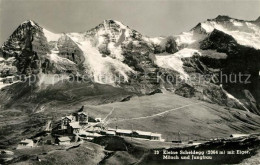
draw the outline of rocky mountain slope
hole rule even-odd
[[[25,21],[19,26],[1,47],[0,64],[0,81],[4,82],[0,86],[1,88],[9,85],[24,78],[36,75],[39,88],[38,90],[44,90],[41,85],[43,84],[47,86],[54,83],[61,83],[61,80],[69,81],[73,77],[77,77],[81,80],[88,80],[89,83],[107,84],[116,87],[123,88],[129,92],[146,94],[168,90],[185,97],[195,97],[198,99],[244,110],[252,112],[256,114],[260,114],[259,102],[260,98],[259,78],[260,62],[260,31],[259,18],[254,21],[247,21],[235,19],[225,16],[219,16],[200,23],[189,31],[174,36],[150,38],[141,34],[118,21],[112,20],[105,20],[97,26],[85,32],[77,33],[67,33],[55,34],[43,28],[34,21]],[[232,80],[223,81],[223,75],[234,75],[238,77],[240,74],[244,75],[242,81]],[[58,75],[59,79],[56,81],[47,82]],[[4,93],[11,98],[11,94]],[[245,75],[251,75],[248,79]],[[245,83],[246,80],[251,83]]]

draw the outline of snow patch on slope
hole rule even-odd
[[[243,26],[243,23],[240,22],[233,19],[231,19],[231,23],[232,22],[234,26]]]
[[[6,60],[2,57],[0,57],[0,62],[2,62]]]
[[[177,36],[176,41],[177,45],[179,46],[183,44],[191,44],[197,41],[194,37],[193,32],[191,31],[189,32],[184,32]]]
[[[2,82],[0,82],[0,89],[1,89],[7,86],[8,86],[12,84],[6,84]]]
[[[43,28],[43,32],[48,42],[53,41],[58,41],[58,40],[61,36],[61,34],[56,34],[49,31],[47,29]]]
[[[184,71],[183,67],[183,63],[180,56],[175,56],[175,54],[170,54],[172,55],[155,55],[155,64],[162,68],[171,69],[176,71],[180,73],[180,77],[183,79],[187,79],[189,77],[187,73]]]
[[[147,42],[152,43],[156,45],[161,45],[161,46],[165,45],[166,41],[167,40],[163,37],[143,37],[143,40]]]
[[[19,82],[21,81],[16,81],[12,83],[6,83],[0,82],[0,89],[5,88],[3,87],[9,86],[15,83]]]
[[[207,32],[205,33],[211,33],[214,29],[214,27],[210,25],[209,25],[206,23],[201,23],[201,27]]]
[[[90,39],[83,37],[81,34],[77,33],[71,33],[67,35],[79,46],[79,47],[83,52],[85,59],[85,63],[86,71],[89,75],[93,76],[94,81],[99,83],[106,84],[113,84],[115,81],[117,74],[124,77],[124,81],[128,81],[128,77],[127,73],[134,73],[134,72],[129,66],[125,64],[120,61],[121,60],[119,56],[120,51],[118,50],[114,50],[116,55],[116,58],[114,59],[108,56],[104,57],[102,55],[98,50],[96,47],[95,48],[90,40]]]
[[[201,55],[201,54],[198,50],[189,48],[186,48],[182,49],[179,51],[173,54],[172,56],[175,56],[180,58],[184,58],[191,57],[195,55]]]
[[[63,65],[70,64],[76,64],[74,62],[66,58],[61,57],[58,55],[58,51],[52,51],[52,53],[47,55],[49,57],[50,61],[51,61],[58,64],[65,64]]]
[[[110,42],[108,45],[108,49],[109,49],[111,54],[109,55],[112,57],[120,61],[123,61],[124,60],[124,56],[122,54],[122,50],[120,46],[118,46],[116,47],[114,43]]]
[[[205,30],[208,33],[212,32],[215,29],[219,30],[227,34],[232,36],[239,44],[252,47],[258,49],[260,49],[260,29],[257,25],[247,22],[244,24],[241,22],[239,22],[234,20],[230,22],[234,23],[233,24],[233,26],[225,25],[223,25],[214,21],[208,21],[201,24],[201,25]]]
[[[15,83],[20,82],[20,80],[15,80],[15,76],[9,76],[2,78],[0,76],[0,89],[5,88],[3,87],[9,86]],[[13,81],[11,83],[10,81],[5,83],[4,83],[4,79],[8,79]]]
[[[188,31],[190,32],[183,32],[179,35],[175,36],[177,45],[180,47],[190,45],[196,43],[197,43],[202,40],[207,36],[203,34],[197,34],[197,33],[193,31]]]
[[[202,57],[203,56],[204,56],[215,59],[226,59],[227,58],[227,54],[225,53],[221,53],[214,50],[202,50],[200,49],[198,50]]]
[[[40,73],[39,75],[38,73],[39,82],[38,80],[37,85],[41,88],[49,86],[47,85],[52,85],[56,84],[56,83],[61,81],[68,80],[70,77],[68,75],[64,74],[48,74]]]
[[[232,95],[223,89],[223,91],[226,95],[227,97],[235,101],[243,107],[246,111],[250,112],[245,106],[245,105]]]

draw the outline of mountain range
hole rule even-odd
[[[149,95],[157,93],[171,92],[184,97],[191,98],[248,111],[260,116],[260,80],[259,76],[260,64],[260,17],[254,21],[241,20],[220,15],[215,18],[199,23],[189,31],[166,37],[147,37],[118,21],[112,20],[105,20],[97,26],[87,31],[76,33],[54,33],[42,27],[34,21],[30,20],[23,22],[2,45],[0,52],[0,83],[1,92],[0,96],[1,108],[5,109],[17,107],[21,103],[28,102],[45,104],[55,100],[67,100],[70,94],[60,93],[61,97],[52,93],[64,88],[74,90],[79,86],[69,85],[66,83],[76,76],[80,81],[87,80],[86,87],[93,86],[91,96],[101,92],[110,92],[114,95],[125,93],[124,97],[128,98],[134,95]],[[24,85],[29,81],[21,82],[21,80],[32,76],[36,75],[36,80],[32,86]],[[54,79],[58,75],[59,79],[50,83],[50,79]],[[75,100],[81,98],[74,92]],[[47,93],[53,96],[45,97]],[[79,87],[84,88],[84,84]]]

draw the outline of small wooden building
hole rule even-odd
[[[131,130],[117,129],[116,131],[116,135],[121,136],[130,136],[128,137],[132,136],[132,131]]]
[[[158,133],[151,133],[151,140],[160,141],[164,141],[164,139],[162,139],[162,135]]]
[[[56,143],[60,145],[70,145],[70,143],[71,139],[67,136],[61,136],[63,137],[59,137],[56,139]]]
[[[104,131],[100,131],[101,136],[102,135],[109,136],[115,136],[116,135],[115,131],[108,131],[102,130]]]
[[[139,131],[133,131],[133,137],[138,138],[140,138],[150,140],[151,138],[151,132]]]
[[[89,123],[88,122],[88,115],[84,112],[78,112],[77,116],[77,120],[81,126],[82,125]]]
[[[69,123],[71,123],[73,119],[73,116],[64,116],[66,117],[62,117],[61,124],[61,129],[64,130],[68,129]]]
[[[55,138],[50,134],[47,135],[42,137],[41,139],[41,143],[47,145],[51,145],[55,143]]]
[[[34,147],[34,143],[32,139],[25,139],[23,140],[18,144],[17,149],[31,148]]]
[[[81,128],[81,125],[80,127],[79,122],[73,122],[69,123],[69,126],[67,130],[68,130],[68,133],[73,134],[78,134]]]

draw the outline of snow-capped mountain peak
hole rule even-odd
[[[191,31],[182,33],[182,34],[177,36],[177,42],[179,46],[183,45],[187,45],[195,44],[207,37],[207,35],[211,33],[216,29],[225,33],[231,36],[241,45],[248,46],[252,47],[256,49],[260,49],[260,28],[256,21],[246,21],[232,18],[228,16],[226,16],[220,15],[213,19],[208,19],[207,21],[199,23],[199,24],[194,27]]]
[[[232,20],[232,18],[226,15],[219,15],[215,18],[211,20],[220,21],[229,21],[231,18]]]
[[[121,22],[116,20],[110,19],[106,19],[108,20],[104,20],[103,23],[105,26],[109,26],[110,24],[114,24],[118,25],[121,29],[124,29],[129,28]]]
[[[104,21],[94,28],[86,32],[87,35],[95,36],[106,36],[110,38],[111,40],[111,41],[115,42],[119,39],[122,34],[124,38],[129,38],[134,31],[127,26],[120,22],[115,20],[109,19],[105,20]]]
[[[30,24],[32,26],[39,26],[38,23],[34,22],[36,21],[31,20],[27,20],[22,23],[21,24],[21,25]]]
[[[53,41],[58,41],[58,40],[61,36],[61,34],[56,34],[42,27],[36,22],[32,20],[27,20],[23,22],[19,25],[22,26],[28,26],[39,29],[43,32],[45,37],[46,37],[48,42]]]
[[[258,49],[260,49],[260,27],[250,21],[244,21],[236,19],[230,18],[230,17],[227,19],[219,19],[222,20],[226,20],[224,21],[218,21],[210,20],[212,21],[207,21],[201,24],[201,26],[205,29],[207,33],[211,33],[214,29],[216,29],[225,33],[232,36],[239,44],[252,47]]]

